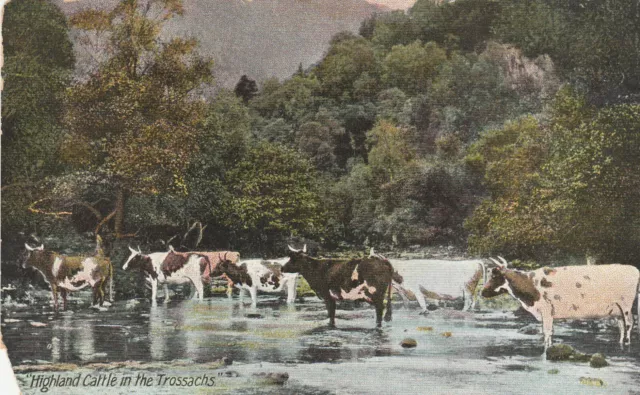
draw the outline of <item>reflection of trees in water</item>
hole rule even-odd
[[[184,325],[184,316],[185,312],[182,305],[177,308],[170,308],[164,304],[159,306],[152,306],[149,315],[149,329],[150,355],[152,360],[167,360],[185,357],[186,341],[185,332],[179,329]]]

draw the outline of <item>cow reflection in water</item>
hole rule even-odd
[[[96,341],[93,324],[83,320],[77,320],[71,315],[64,315],[59,319],[51,322],[52,327],[51,348],[51,360],[53,363],[79,360],[83,362],[93,362],[98,356],[96,353]]]

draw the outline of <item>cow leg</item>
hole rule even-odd
[[[101,307],[103,306],[105,293],[104,290],[105,279],[101,279],[95,286],[96,286],[98,301],[99,306]]]
[[[157,299],[156,301],[157,295],[157,290],[158,284],[157,280],[152,280],[151,283],[151,300],[152,306],[157,306]]]
[[[329,321],[329,327],[334,328],[335,328],[335,317],[336,305],[336,301],[329,296],[326,301],[326,306],[328,311]]]
[[[546,353],[547,348],[552,346],[553,324],[553,319],[550,315],[546,317],[543,316],[542,322],[544,338],[545,351],[545,355]]]
[[[426,301],[424,296],[422,292],[418,289],[415,293],[416,298],[421,308],[421,313],[419,314],[424,314],[424,315],[428,314]]]
[[[626,322],[627,326],[626,331],[626,340],[625,345],[630,345],[631,335],[632,330],[633,326],[633,316],[630,308],[628,311],[625,311]],[[640,315],[638,318],[640,322]]]
[[[63,310],[67,310],[67,291],[65,288],[61,288],[60,292],[63,300]]]
[[[169,296],[169,292],[168,283],[165,282],[163,285],[164,295],[164,303],[169,303],[170,299]]]
[[[257,306],[257,287],[254,285],[249,288],[249,290],[252,302],[252,308],[256,308]]]
[[[287,283],[287,303],[290,304],[294,303],[296,298],[296,282],[294,278]]]
[[[54,306],[54,311],[57,312],[58,312],[58,296],[57,294],[58,290],[56,285],[52,283],[51,287],[53,296]]]
[[[404,289],[401,288],[401,287],[394,283],[393,286],[395,288],[397,295],[398,293],[401,297],[403,302],[403,306],[405,309],[409,309],[409,300]]]
[[[619,343],[621,348],[623,348],[623,343],[624,345],[626,331],[624,317],[619,317],[621,318],[617,318],[618,328],[619,326],[620,336]]]
[[[203,289],[204,289],[202,281],[201,281],[198,276],[198,279],[194,279],[192,278],[191,280],[196,290],[198,300],[203,301]],[[193,299],[196,299],[196,295],[195,293]]]
[[[384,299],[380,299],[382,300],[376,300],[375,304],[376,316],[376,327],[381,327],[382,325],[382,321],[384,309]]]

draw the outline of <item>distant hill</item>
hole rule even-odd
[[[357,32],[361,22],[373,13],[390,10],[384,6],[372,4],[363,0],[184,0],[185,12],[183,17],[176,18],[167,23],[165,34],[194,36],[200,40],[202,53],[216,59],[215,71],[218,85],[232,88],[243,73],[259,81],[272,77],[283,79],[293,74],[301,63],[305,68],[321,59],[330,39],[335,33],[346,30]],[[68,15],[82,9],[92,7],[101,8],[112,7],[116,0],[52,0]]]

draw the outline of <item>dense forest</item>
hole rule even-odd
[[[317,250],[398,250],[415,246],[454,245],[476,256],[498,255],[543,264],[570,257],[637,264],[640,253],[640,91],[640,5],[639,1],[517,0],[458,0],[454,2],[417,1],[410,10],[378,14],[362,22],[359,34],[344,32],[334,36],[322,59],[285,80],[241,78],[234,90],[212,89],[215,62],[200,55],[195,38],[161,36],[163,22],[183,13],[181,0],[123,0],[111,11],[83,10],[67,19],[54,4],[44,0],[14,0],[6,6],[3,28],[5,64],[2,109],[2,255],[3,283],[24,275],[17,262],[25,241],[35,244],[34,236],[51,248],[70,252],[89,251],[97,233],[107,240],[116,266],[120,266],[127,243],[148,250],[166,249],[168,244],[189,249],[235,249],[247,256],[279,256],[288,242],[307,242]],[[74,45],[88,51],[96,64],[85,75],[74,74]]]

